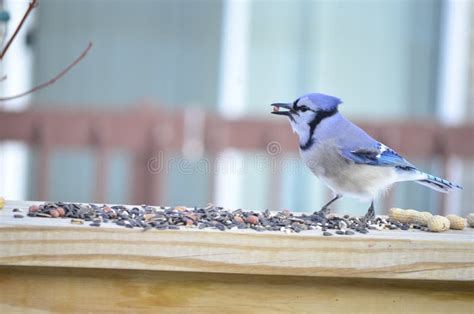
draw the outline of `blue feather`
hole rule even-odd
[[[336,97],[319,93],[309,93],[311,94],[306,94],[300,97],[301,98],[309,98],[310,102],[318,106],[318,109],[325,111],[328,111],[336,109],[342,102],[342,100]]]
[[[395,151],[384,145],[380,143],[377,143],[376,147],[368,148],[363,148],[352,150],[342,150],[341,152],[342,156],[351,161],[357,164],[364,164],[378,166],[389,166],[396,167],[408,170],[413,170],[417,168],[410,163],[399,154]]]

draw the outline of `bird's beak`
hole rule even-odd
[[[292,119],[293,119],[292,114],[296,114],[296,111],[293,109],[291,104],[287,103],[275,103],[271,105],[273,108],[272,114],[280,115],[284,115],[289,117]],[[288,109],[289,110],[281,111],[280,111],[280,108]]]

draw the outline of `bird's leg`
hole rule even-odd
[[[371,204],[366,214],[362,219],[365,223],[369,223],[368,222],[373,220],[375,217],[374,205],[374,201],[372,200]]]
[[[327,207],[337,200],[343,196],[338,194],[337,195],[321,208],[317,213],[322,214],[324,216],[325,216],[330,213],[330,209],[331,208]]]

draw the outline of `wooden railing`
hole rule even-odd
[[[50,157],[53,150],[60,147],[92,148],[96,153],[95,185],[92,202],[106,202],[107,170],[110,157],[116,148],[124,149],[133,155],[131,203],[161,204],[166,192],[162,174],[150,168],[150,160],[159,156],[165,160],[172,153],[180,152],[190,139],[204,150],[207,156],[211,156],[210,164],[218,153],[229,148],[245,151],[265,151],[270,143],[277,143],[279,152],[271,156],[275,158],[285,158],[284,152],[298,152],[296,136],[291,132],[288,122],[281,119],[248,118],[235,120],[229,120],[213,114],[200,112],[167,111],[149,107],[138,107],[124,111],[71,111],[51,109],[16,112],[0,112],[0,140],[14,140],[23,142],[37,151],[36,199],[43,200],[48,198],[50,187],[44,182],[49,182],[50,170]],[[444,127],[433,121],[381,121],[368,123],[358,123],[370,134],[410,158],[438,158],[445,166],[443,176],[450,177],[448,163],[449,157],[456,156],[465,159],[474,159],[474,124],[457,127]],[[279,190],[279,169],[273,172],[272,191]],[[272,198],[269,202],[269,208],[275,208],[277,200]],[[441,201],[439,211],[443,213],[444,201]],[[211,186],[214,181],[210,178]]]

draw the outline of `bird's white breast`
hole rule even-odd
[[[340,155],[337,147],[334,142],[327,141],[325,142],[318,142],[309,149],[300,151],[303,160],[314,174],[337,194],[346,195],[366,199],[373,198],[379,193],[383,191],[396,181],[397,176],[394,168],[359,164],[357,164],[344,158]]]

